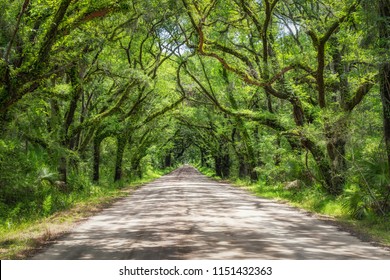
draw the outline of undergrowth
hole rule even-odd
[[[38,182],[39,196],[37,193],[31,201],[19,201],[11,210],[11,207],[3,207],[0,211],[1,216],[0,233],[0,259],[22,259],[29,255],[29,251],[33,250],[45,241],[53,239],[67,231],[74,222],[91,215],[102,209],[117,199],[127,195],[139,186],[155,179],[171,171],[171,169],[161,170],[157,170],[147,169],[141,178],[133,178],[128,181],[122,181],[114,183],[104,182],[100,184],[93,184],[86,178],[77,178],[78,182],[72,182],[72,186],[76,186],[80,183],[80,188],[75,188],[70,192],[62,192],[54,188],[50,181],[45,179]],[[50,176],[45,170],[45,177]]]
[[[314,213],[328,217],[355,231],[359,235],[367,237],[370,240],[376,241],[386,246],[390,246],[390,213],[383,214],[376,212],[372,205],[376,200],[369,196],[354,184],[347,185],[343,194],[336,197],[325,193],[319,184],[308,185],[302,184],[300,187],[288,189],[284,183],[273,182],[272,184],[266,180],[260,180],[256,182],[252,182],[248,179],[242,178],[233,178],[228,181],[236,186],[244,188],[261,197],[277,200],[305,210]],[[199,167],[199,170],[205,175],[217,180],[222,179],[215,176],[215,172],[211,168]]]

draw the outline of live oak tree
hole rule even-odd
[[[14,5],[3,4],[1,43],[1,131],[3,137],[12,139],[12,133],[17,130],[25,142],[26,150],[33,152],[35,146],[47,152],[51,164],[58,167],[58,180],[67,183],[69,170],[73,173],[81,175],[79,168],[88,158],[93,142],[95,147],[94,177],[98,180],[99,153],[99,144],[107,137],[118,137],[117,166],[113,172],[118,180],[120,176],[122,147],[132,138],[129,130],[144,128],[180,103],[181,94],[167,96],[163,89],[157,92],[153,90],[158,69],[178,47],[178,43],[170,49],[172,44],[162,36],[162,24],[168,25],[166,20],[167,10],[153,2],[149,4],[162,9],[143,6],[139,3],[126,1],[79,1],[75,2],[69,1],[15,1]],[[137,157],[141,159],[149,147],[145,144]],[[38,123],[38,127],[28,127],[31,116]],[[143,110],[148,110],[149,114],[145,115]],[[175,15],[171,12],[169,18]]]
[[[266,97],[269,113],[276,115],[278,109],[273,106],[275,98],[289,103],[296,128],[283,131],[285,135],[294,136],[300,141],[303,148],[309,150],[315,161],[321,177],[321,183],[330,194],[341,194],[344,185],[346,168],[345,155],[346,136],[348,132],[348,116],[369,92],[375,83],[371,67],[365,67],[366,62],[357,54],[357,58],[349,57],[344,59],[347,53],[351,57],[351,50],[347,49],[353,41],[357,45],[359,38],[352,36],[347,38],[348,42],[340,42],[339,38],[347,36],[347,32],[355,28],[353,20],[359,1],[351,1],[337,4],[323,2],[315,4],[302,1],[283,2],[279,1],[230,1],[222,6],[219,1],[195,2],[182,0],[188,11],[189,19],[197,35],[193,46],[200,55],[214,58],[227,70],[233,73],[249,85],[260,88]],[[326,139],[326,148],[319,145],[317,140],[304,130],[319,121],[323,122],[322,134]],[[275,117],[262,116],[262,122],[275,127]],[[305,54],[305,58],[295,55],[297,51]]]

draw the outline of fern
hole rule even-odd
[[[52,195],[48,195],[44,200],[42,205],[42,209],[44,216],[49,216],[52,212],[53,201],[52,200]]]

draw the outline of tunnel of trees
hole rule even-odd
[[[0,154],[0,215],[5,223],[16,221],[27,212],[44,216],[66,207],[76,195],[92,193],[103,187],[145,176],[151,171],[188,163],[213,170],[221,178],[239,178],[270,185],[298,180],[308,188],[317,188],[326,195],[336,197],[348,194],[357,213],[363,209],[381,215],[389,215],[390,208],[390,0],[320,0],[150,0],[0,0]]]

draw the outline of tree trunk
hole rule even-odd
[[[246,162],[245,164],[244,156],[242,155],[238,155],[239,167],[239,178],[243,178],[247,177],[248,173],[248,170]]]
[[[222,178],[222,167],[221,158],[220,156],[216,156],[214,157],[215,165],[215,172],[217,176]]]
[[[379,0],[379,21],[378,28],[379,26],[380,46],[380,52],[379,56],[381,61],[379,69],[380,87],[380,93],[382,101],[383,113],[384,134],[384,138],[386,147],[386,152],[388,163],[388,171],[390,176],[390,61],[388,53],[390,48],[390,0]]]
[[[386,65],[382,65],[381,70],[380,68],[381,82],[381,89],[380,91],[382,100],[383,112],[384,135],[385,145],[386,143],[386,148],[387,158],[389,165],[388,171],[390,176],[390,63],[386,63]]]
[[[215,169],[217,176],[221,177],[222,178],[228,178],[230,174],[230,164],[231,164],[230,160],[228,144],[220,138],[219,143],[219,149],[218,153],[215,157]]]
[[[200,149],[200,159],[201,167],[204,167],[205,165],[205,157],[204,153],[202,149]]]
[[[64,136],[66,140],[67,146],[69,149],[74,150],[75,147],[77,143],[75,137],[70,138],[69,133],[69,129],[74,122],[76,110],[77,110],[79,100],[82,93],[82,89],[80,85],[79,76],[78,78],[79,74],[77,71],[76,67],[72,67],[69,74],[71,81],[71,82],[73,89],[71,98],[67,112],[65,113],[64,130]]]
[[[95,182],[99,182],[100,178],[100,148],[101,142],[99,139],[95,139],[94,144],[93,161],[93,181]]]
[[[141,154],[135,155],[136,156],[131,159],[131,169],[132,175],[138,178],[142,178],[143,176],[142,170],[140,165],[141,161],[144,156],[144,153]]]
[[[334,183],[333,174],[333,170],[321,148],[316,145],[315,143],[308,139],[302,139],[301,141],[304,147],[309,150],[313,157],[316,163],[319,172],[322,178],[322,185],[326,191],[330,194],[335,195],[339,195],[343,192],[340,184],[336,185]]]
[[[230,175],[230,157],[228,153],[225,153],[221,158],[221,164],[222,178],[228,178]]]
[[[346,180],[345,175],[347,168],[347,163],[345,157],[346,150],[345,152],[346,141],[345,136],[347,135],[348,127],[347,121],[344,117],[335,122],[336,123],[326,125],[325,129],[326,131],[327,153],[330,160],[331,168],[331,188],[335,190],[337,194],[341,193],[343,189]]]
[[[170,151],[166,156],[165,154],[164,161],[164,166],[165,168],[173,166],[172,165],[172,155]]]
[[[230,158],[228,154],[227,154],[220,156],[222,155],[215,156],[215,169],[216,175],[222,178],[228,178],[230,174]]]
[[[312,155],[315,161],[322,180],[321,183],[326,192],[333,195],[341,195],[345,181],[344,172],[346,167],[345,158],[345,142],[343,133],[341,128],[337,127],[337,123],[332,125],[328,125],[325,132],[327,140],[327,153],[333,164],[330,164],[322,149],[312,141],[304,137],[300,139],[302,146],[306,148]],[[293,113],[295,124],[299,127],[303,127],[305,123],[305,116],[299,98],[293,97],[288,100],[293,106]],[[289,141],[291,146],[294,147],[294,142]],[[323,99],[323,106],[325,106],[325,102]]]
[[[127,143],[127,138],[123,136],[118,136],[117,141],[117,151],[116,158],[115,171],[114,180],[115,182],[121,180],[122,178],[122,167],[124,151]]]
[[[67,181],[67,160],[65,156],[61,156],[59,160],[58,170],[59,176],[59,181],[61,181],[65,183],[66,185]]]

